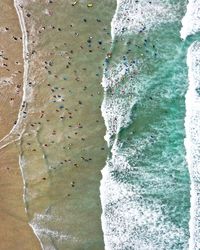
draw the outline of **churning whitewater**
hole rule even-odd
[[[200,57],[200,42],[194,42],[191,46],[188,51],[187,61],[189,70],[189,85],[188,90],[186,96],[186,114],[185,123],[186,135],[185,144],[187,155],[187,160],[189,168],[191,181],[191,210],[190,212],[191,216],[189,225],[190,227],[190,234],[189,249],[193,250],[200,249],[200,242],[199,238],[200,230],[200,225],[199,220],[200,214],[199,209],[200,205],[199,200],[199,192],[200,188],[199,181],[200,176],[199,167],[199,161],[200,157],[199,144],[200,128],[199,130],[200,120],[200,84],[199,86],[200,76],[199,74],[200,70],[200,65],[199,61]]]
[[[200,174],[199,170],[200,152],[199,148],[200,128],[200,64],[200,35],[195,36],[196,41],[192,43],[188,50],[187,54],[188,76],[189,84],[186,96],[186,109],[185,126],[186,136],[185,143],[186,153],[186,157],[190,174],[191,184],[191,197],[190,220],[189,227],[190,231],[189,250],[195,250],[200,249],[200,241],[199,237],[200,233],[200,212],[199,193],[200,187],[199,182]],[[200,20],[199,16],[200,12],[200,1],[189,0],[186,14],[182,21],[181,37],[185,40],[188,36],[197,34],[200,30]]]
[[[110,150],[106,165],[102,171],[103,176],[100,188],[102,207],[102,225],[104,234],[105,250],[141,249],[164,250],[200,249],[197,243],[198,227],[194,222],[197,217],[194,213],[194,207],[199,208],[193,190],[190,210],[190,171],[192,184],[194,174],[191,168],[191,158],[193,154],[190,136],[192,131],[197,139],[198,119],[191,123],[190,111],[193,105],[189,104],[189,94],[185,97],[188,84],[188,69],[186,60],[188,45],[183,39],[199,30],[197,23],[198,15],[197,1],[193,1],[191,10],[186,0],[172,1],[167,0],[139,1],[126,1],[118,0],[115,14],[111,23],[112,44],[109,56],[105,59],[102,85],[104,89],[104,99],[102,105],[102,112],[107,130],[105,137]],[[191,64],[188,58],[189,73],[191,86],[191,72],[197,63],[197,59]],[[191,47],[188,53],[190,59],[193,50],[197,44]],[[185,143],[187,154],[187,163],[185,157],[186,153],[184,145],[185,131],[187,136]],[[195,102],[199,93],[193,88],[193,92],[196,96]],[[188,23],[192,20],[194,27],[188,27]],[[197,186],[191,185],[191,189],[195,190]],[[197,111],[193,116],[198,117]],[[197,69],[195,77],[199,75]],[[185,120],[185,111],[187,107],[187,112]],[[195,165],[199,160],[195,158]],[[194,104],[197,110],[199,105]],[[192,19],[191,14],[195,17]]]

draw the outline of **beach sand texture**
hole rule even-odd
[[[25,212],[23,198],[23,183],[19,166],[18,159],[19,151],[18,146],[13,143],[0,151],[0,222],[0,249],[3,250],[13,249],[18,250],[40,249],[39,243],[28,224],[27,216]],[[0,60],[0,138],[2,138],[8,134],[17,118],[22,96],[22,90],[23,66],[21,33],[18,18],[12,0],[1,0],[0,3],[1,12],[0,19],[0,51],[1,55]]]
[[[104,248],[103,237],[100,218],[101,210],[99,191],[101,176],[100,170],[104,167],[106,158],[106,144],[103,139],[105,129],[100,109],[103,94],[101,85],[103,62],[110,47],[110,24],[116,5],[115,1],[92,1],[93,7],[87,7],[88,1],[79,1],[73,6],[71,1],[25,1],[19,8],[25,19],[28,41],[28,77],[26,85],[29,95],[26,99],[22,122],[25,126],[20,142],[17,143],[20,157],[20,164],[25,182],[25,204],[30,224],[42,243],[44,249],[94,249],[99,250]]]

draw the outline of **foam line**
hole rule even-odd
[[[196,33],[200,31],[200,0],[189,0],[188,2],[187,9],[186,13],[183,19],[182,20],[182,28],[180,32],[181,38],[185,40],[187,37],[188,36]]]
[[[21,2],[18,0],[14,0],[14,6],[16,10],[18,17],[22,33],[23,51],[24,66],[23,83],[23,93],[21,105],[20,109],[18,113],[17,121],[16,123],[11,130],[0,142],[0,149],[8,145],[14,141],[20,140],[23,135],[25,128],[25,122],[23,117],[23,113],[27,108],[27,101],[29,100],[30,94],[28,90],[28,79],[29,63],[28,58],[29,54],[28,47],[28,39],[25,22],[22,8],[20,6]],[[24,205],[25,203],[25,178],[23,172],[23,160],[19,154],[19,164],[23,181],[23,195]],[[40,240],[34,227],[29,222],[29,226],[31,227],[41,246],[41,249],[44,250],[41,240]],[[25,211],[27,212],[26,209],[25,207]]]
[[[200,171],[199,167],[200,157],[200,98],[200,73],[200,42],[194,42],[188,50],[187,59],[189,84],[187,93],[186,94],[186,110],[185,125],[186,137],[185,139],[186,157],[190,174],[191,184],[191,191],[190,189],[191,197],[190,219],[189,226],[190,231],[189,248],[191,250],[195,250],[200,249],[200,241],[199,237],[200,233],[200,213],[199,209],[200,205],[200,196],[199,192],[200,188],[199,182],[200,178]]]

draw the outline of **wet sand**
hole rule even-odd
[[[0,249],[5,250],[11,249],[20,250],[27,250],[31,249],[35,250],[40,249],[39,243],[28,223],[27,216],[25,212],[23,198],[23,183],[19,166],[19,162],[18,158],[19,152],[18,146],[13,143],[12,145],[0,150],[0,221]],[[0,17],[0,55],[1,53],[0,62],[0,131],[0,138],[2,138],[8,134],[17,118],[18,113],[21,102],[22,92],[23,63],[22,52],[21,32],[17,15],[12,0],[1,0],[0,7],[3,14]]]
[[[19,168],[18,157],[18,148],[14,145],[10,146],[0,151],[0,200],[1,198],[0,207],[0,217],[1,221],[0,226],[0,249],[5,250],[11,249],[20,250],[28,250],[30,249],[37,250],[41,249],[39,243],[32,230],[28,224],[27,216],[25,212],[23,198],[22,200],[23,188],[23,184]]]
[[[23,83],[23,69],[22,46],[22,36],[21,31],[19,26],[19,22],[13,3],[14,2],[10,0],[8,1],[2,0],[0,5],[3,15],[0,16],[0,34],[1,32],[0,41],[1,46],[0,51],[0,76],[1,74],[0,83],[0,136],[1,140],[5,135],[7,135],[13,126],[16,120],[19,108],[21,103]]]

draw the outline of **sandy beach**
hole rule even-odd
[[[23,184],[21,174],[19,169],[18,156],[18,148],[14,145],[10,146],[0,151],[0,171],[1,175],[0,180],[0,195],[1,199],[0,210],[0,217],[1,221],[0,228],[0,249],[4,250],[11,249],[22,250],[20,249],[27,250],[32,249],[37,250],[41,249],[39,243],[34,234],[32,230],[28,224],[27,216],[25,212],[23,198],[22,199],[23,189]]]
[[[19,250],[40,249],[39,243],[28,223],[27,216],[25,212],[23,198],[23,182],[19,166],[19,148],[13,143],[12,145],[0,150],[0,200],[1,198],[0,207],[0,249],[4,250],[13,249]],[[8,134],[16,120],[21,102],[23,82],[22,83],[23,73],[23,66],[21,32],[19,25],[19,21],[12,0],[2,0],[0,3],[0,7],[3,14],[0,16],[0,42],[1,46],[0,69],[0,138],[2,138]]]

